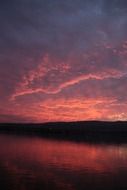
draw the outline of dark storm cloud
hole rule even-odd
[[[1,32],[0,30],[1,42],[2,46],[6,46],[31,47],[31,45],[37,48],[42,48],[43,51],[60,51],[60,54],[63,50],[67,53],[72,49],[76,48],[77,49],[87,48],[96,41],[105,41],[112,40],[116,37],[118,38],[117,41],[123,38],[126,31],[126,17],[125,4],[120,3],[120,5],[115,1],[111,3],[108,1],[77,1],[56,1],[58,0],[50,1],[52,0],[44,1],[23,1],[19,0],[17,1],[11,1],[11,3],[7,1],[1,2],[2,6],[0,6],[1,11],[0,12]]]

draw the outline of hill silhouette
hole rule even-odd
[[[127,122],[125,121],[108,122],[104,121],[79,121],[77,122],[60,122],[40,123],[36,124],[30,123],[25,124],[23,123],[1,123],[0,126],[0,132],[3,133],[3,132],[16,134],[33,135],[37,135],[44,136],[52,138],[64,139],[83,140],[103,141],[127,141]]]

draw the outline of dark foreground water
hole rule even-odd
[[[114,144],[102,144],[78,143],[70,141],[60,141],[37,137],[32,137],[1,134],[0,137],[0,189],[4,190],[8,189],[13,190],[67,190],[107,190],[112,189],[127,190],[127,144],[122,144],[118,145]]]

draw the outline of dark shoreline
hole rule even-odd
[[[110,143],[126,143],[127,141],[127,122],[121,121],[113,122],[93,121],[84,121],[82,122],[56,122],[39,124],[27,123],[28,124],[22,123],[24,124],[18,123],[1,123],[0,126],[0,133],[16,134],[17,135],[41,136],[43,137],[61,140],[71,140],[80,142],[81,141],[95,142]]]

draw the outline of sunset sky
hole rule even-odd
[[[1,0],[0,3],[0,122],[36,122],[59,121],[94,120],[127,120],[127,0]]]

